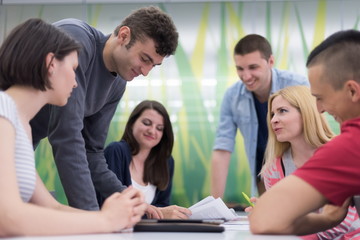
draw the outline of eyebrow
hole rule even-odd
[[[147,120],[151,122],[153,124],[155,123],[150,119],[145,117],[144,116],[143,120]],[[164,124],[156,124],[156,126],[163,126],[164,128]]]
[[[154,66],[157,65],[161,65],[161,63],[159,63],[155,64],[153,58],[148,54],[144,52],[143,53],[151,62]]]
[[[275,109],[277,111],[283,109],[287,109],[289,107],[285,106],[281,106]]]

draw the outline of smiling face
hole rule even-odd
[[[294,142],[301,137],[303,140],[303,124],[301,115],[297,108],[293,107],[289,102],[279,95],[273,99],[271,106],[271,126],[276,138],[280,142],[290,142],[290,143]]]
[[[109,39],[105,47],[104,52],[104,61],[107,68],[110,72],[115,72],[121,76],[124,80],[129,81],[140,75],[147,76],[153,67],[162,63],[164,57],[157,53],[154,40],[145,37],[142,41],[139,40],[134,43],[131,47],[127,47],[127,45],[130,41],[130,29],[127,27],[121,27],[117,36],[112,35]]]
[[[76,77],[75,71],[78,65],[78,55],[76,51],[73,51],[62,60],[57,60],[56,58],[52,59],[51,67],[49,69],[49,80],[53,89],[49,90],[50,92],[50,99],[49,103],[55,105],[60,106],[64,106],[67,102],[70,96],[73,89],[77,87]]]
[[[271,70],[273,66],[274,61],[272,55],[267,62],[261,55],[259,51],[256,51],[248,54],[242,55],[234,54],[234,60],[236,67],[238,75],[249,91],[254,92],[258,96],[266,95],[266,99],[270,91],[271,81]]]
[[[164,127],[164,121],[162,116],[156,111],[152,109],[146,109],[135,122],[132,128],[132,132],[134,137],[138,143],[141,149],[146,149],[150,150],[157,145],[160,141],[163,135]]]
[[[324,79],[323,69],[321,65],[316,65],[309,68],[308,73],[309,80],[311,87],[311,92],[314,97],[315,95],[318,111],[321,112],[327,112],[335,118],[335,120],[341,123],[346,120],[356,117],[354,109],[352,109],[352,103],[349,97],[349,93],[345,83],[343,89],[335,90],[329,82]]]

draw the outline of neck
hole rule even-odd
[[[267,84],[268,85],[263,88],[259,89],[260,90],[256,92],[252,92],[254,93],[254,95],[260,103],[264,103],[264,102],[268,101],[269,97],[270,97],[271,85],[271,76],[270,74],[270,79]]]
[[[312,146],[305,142],[305,140],[301,142],[297,142],[296,144],[292,143],[291,146],[291,151],[294,163],[297,168],[301,167],[304,163],[310,159],[314,153],[316,149],[316,148]]]
[[[109,72],[114,72],[114,68],[111,61],[112,61],[110,57],[111,52],[113,51],[112,46],[112,41],[114,41],[114,36],[115,35],[111,34],[107,41],[106,40],[105,45],[103,51],[103,58],[104,64],[106,68]]]
[[[24,86],[12,86],[12,87],[8,89],[5,91],[14,101],[17,107],[18,113],[23,122],[24,122],[28,123],[45,104],[47,103],[46,98],[44,92],[35,89],[30,87]]]
[[[150,153],[150,149],[141,149],[141,147],[139,151],[135,156],[134,154],[133,159],[137,159],[136,160],[141,162],[145,162],[145,161]]]

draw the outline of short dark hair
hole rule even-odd
[[[24,22],[13,29],[4,41],[0,49],[0,89],[5,90],[14,85],[30,86],[41,91],[45,91],[52,88],[48,76],[48,66],[46,66],[46,57],[49,53],[53,53],[55,59],[62,60],[71,52],[80,50],[80,45],[68,35],[56,27],[41,20],[42,19],[33,18]]]
[[[322,79],[328,80],[335,89],[341,89],[346,81],[351,79],[360,82],[360,64],[359,60],[360,54],[360,32],[356,30],[349,30],[339,31],[331,35],[321,43],[312,51],[308,57],[306,65],[308,68],[317,65],[322,65],[324,75]]]
[[[257,34],[249,34],[239,40],[234,49],[234,55],[244,55],[255,52],[255,51],[259,51],[261,55],[265,60],[269,60],[272,54],[272,49],[270,44],[267,39]]]
[[[174,140],[172,125],[168,114],[164,106],[160,103],[156,101],[150,100],[145,100],[138,104],[135,108],[130,115],[127,123],[125,129],[122,139],[126,141],[129,145],[132,152],[132,155],[136,155],[139,151],[139,144],[134,137],[132,129],[134,124],[144,111],[148,109],[152,109],[159,113],[163,117],[164,125],[163,135],[160,141],[156,146],[152,148],[148,157],[145,162],[143,180],[146,184],[148,182],[156,186],[160,190],[165,190],[169,183],[170,179],[170,174],[168,168],[168,160],[171,156]]]
[[[158,54],[164,57],[174,54],[176,50],[178,43],[178,33],[174,24],[170,16],[157,7],[152,6],[141,8],[133,12],[127,17],[123,21],[120,25],[115,28],[114,33],[116,35],[118,35],[119,29],[124,26],[130,27],[131,33],[131,39],[129,43],[126,47],[129,48],[138,40],[145,40],[146,37],[153,39],[155,43],[156,51]]]

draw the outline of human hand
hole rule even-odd
[[[164,218],[163,214],[160,210],[160,209],[155,206],[148,204],[147,205],[146,214],[149,219],[162,219]]]
[[[250,213],[253,209],[253,207],[251,206],[247,207],[244,209],[245,212]],[[250,203],[251,201],[254,205],[258,199],[259,198],[253,197],[250,198]]]
[[[131,187],[129,187],[121,193],[115,193],[106,199],[101,209],[101,213],[105,218],[109,227],[112,232],[131,227],[138,222],[144,214],[147,208],[147,204],[144,202],[144,198],[143,194],[139,191]]]
[[[191,214],[192,214],[190,210],[186,208],[175,205],[170,205],[172,206],[163,207],[159,208],[163,215],[165,219],[188,219]]]
[[[338,206],[330,204],[326,204],[321,210],[320,214],[330,223],[335,226],[336,225],[340,224],[346,216],[348,211],[348,208],[350,204],[351,200],[351,198],[347,198],[349,199],[345,200],[342,206]]]

